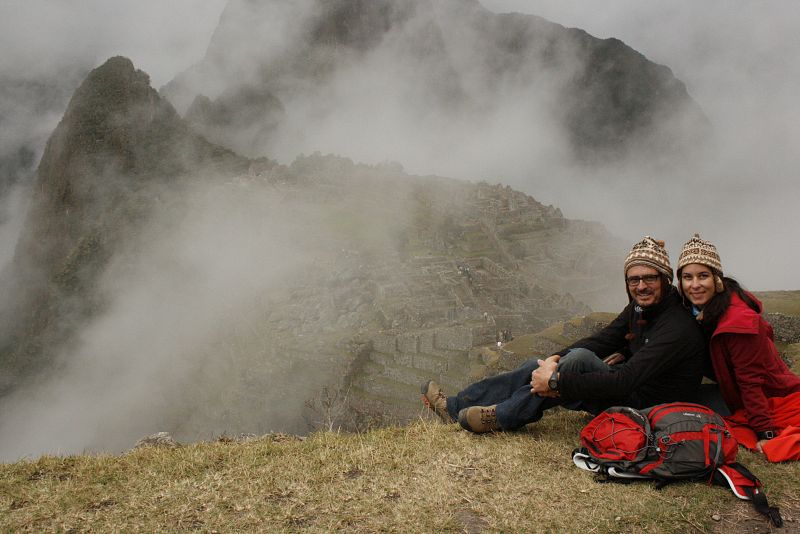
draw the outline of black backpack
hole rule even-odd
[[[707,482],[727,487],[739,498],[752,501],[756,510],[768,517],[779,528],[783,523],[778,508],[769,506],[761,482],[747,468],[736,462],[738,443],[724,419],[714,411],[702,405],[682,402],[674,402],[655,406],[641,411],[627,407],[611,407],[598,415],[581,430],[582,447],[574,450],[572,455],[575,466],[597,473],[599,481],[627,482],[638,479],[655,480],[657,489],[680,480]]]

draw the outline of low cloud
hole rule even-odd
[[[131,447],[139,437],[167,429],[181,439],[215,438],[223,433],[309,430],[301,416],[304,404],[330,378],[328,366],[314,373],[286,374],[285,369],[267,370],[274,383],[253,379],[256,368],[282,361],[284,366],[293,365],[286,354],[272,354],[279,343],[277,330],[269,326],[271,298],[280,301],[286,290],[301,281],[303,272],[325,255],[318,253],[328,231],[313,230],[319,222],[305,202],[281,200],[262,187],[220,183],[178,193],[165,191],[159,196],[162,207],[134,242],[117,255],[98,283],[104,311],[81,327],[76,338],[61,353],[53,366],[27,387],[3,398],[3,416],[0,420],[0,460],[13,460],[26,455],[91,451],[119,451]],[[286,394],[279,387],[281,382],[295,384],[294,394]],[[282,319],[280,312],[271,321]]]
[[[790,2],[759,3],[716,0],[710,2],[617,0],[604,3],[601,10],[588,2],[560,2],[553,0],[482,0],[483,4],[494,11],[534,13],[569,27],[579,27],[596,36],[619,38],[654,61],[669,66],[709,117],[714,130],[713,148],[697,166],[660,169],[635,166],[614,170],[586,173],[586,183],[571,191],[554,191],[550,198],[569,216],[602,220],[612,231],[632,242],[640,233],[653,233],[665,238],[674,258],[682,245],[695,231],[718,245],[726,271],[752,289],[799,289],[793,267],[800,259],[800,251],[785,245],[799,240],[797,225],[787,222],[800,195],[797,173],[800,168],[800,112],[795,95],[800,91],[800,37],[793,22],[800,17],[800,5]]]

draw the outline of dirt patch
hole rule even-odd
[[[488,526],[488,523],[482,518],[470,510],[464,509],[456,511],[455,518],[462,528],[465,534],[479,534],[485,530]]]
[[[769,533],[784,534],[800,534],[800,500],[787,503],[778,503],[784,522],[783,528],[774,527],[764,516],[755,511],[749,502],[738,501],[726,510],[717,512],[719,520],[715,521],[711,531],[715,534]]]

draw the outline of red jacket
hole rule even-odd
[[[752,310],[734,292],[731,296],[731,304],[722,316],[711,338],[710,353],[712,363],[723,398],[732,412],[745,408],[749,424],[754,431],[777,430],[767,399],[774,397],[785,397],[800,390],[800,378],[792,372],[778,354],[773,339],[773,329],[760,314]],[[760,313],[762,309],[761,303],[749,294],[758,305]]]

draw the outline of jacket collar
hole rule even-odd
[[[759,331],[760,312],[764,310],[761,302],[748,292],[748,296],[758,304],[759,312],[752,310],[737,294],[732,292],[730,305],[720,319],[718,324],[714,332],[714,336],[721,333],[734,333],[757,334]]]

